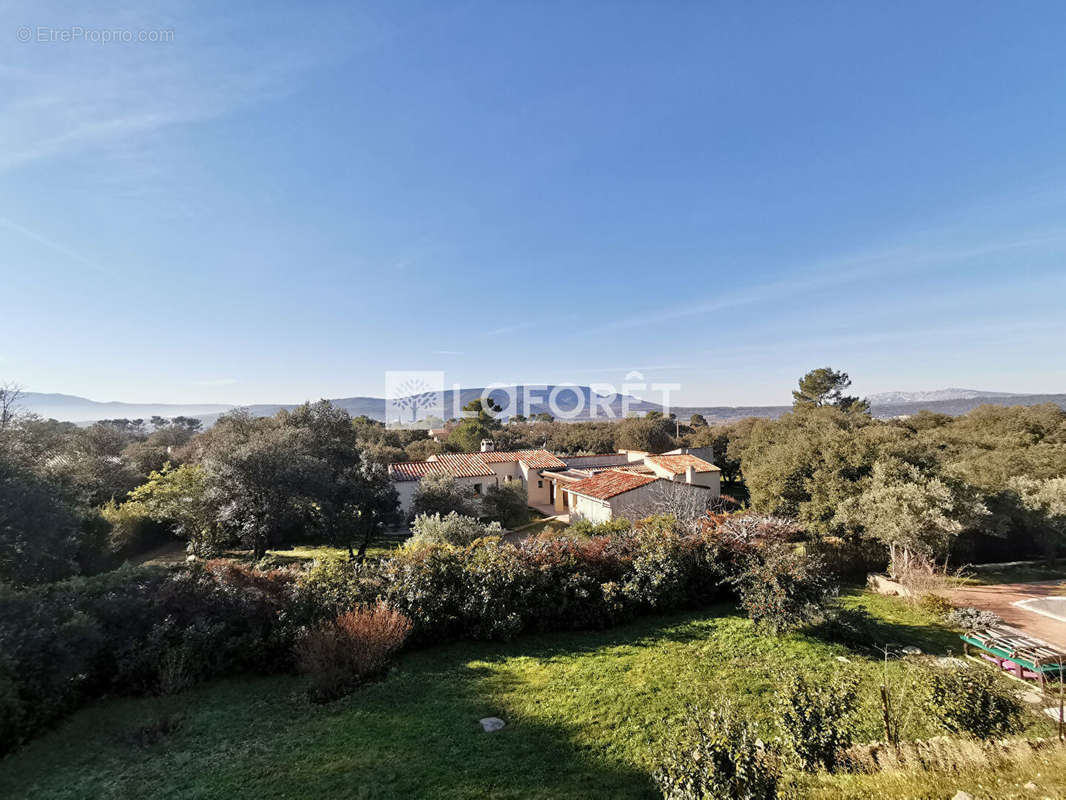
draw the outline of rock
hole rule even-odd
[[[1029,791],[1034,791],[1039,787],[1033,782],[1031,781],[1024,784],[1023,788]]]
[[[843,656],[839,656],[839,655],[834,658],[839,662],[844,663],[851,663],[849,658]]]
[[[919,655],[922,653],[921,649],[915,646],[911,645],[912,646],[906,646],[902,648],[902,652],[907,655]]]
[[[485,732],[494,732],[504,728],[506,724],[502,719],[495,717],[487,717],[479,720],[479,722]]]
[[[974,800],[972,795],[964,791],[960,790],[953,796],[952,800]]]
[[[1042,693],[1035,691],[1028,691],[1020,694],[1020,699],[1024,702],[1031,704],[1039,704],[1045,701]]]

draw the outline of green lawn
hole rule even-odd
[[[301,680],[293,676],[234,678],[162,698],[116,699],[94,704],[0,764],[0,797],[67,798],[105,797],[202,798],[653,798],[649,775],[662,742],[675,730],[686,706],[728,696],[769,735],[771,694],[784,676],[797,671],[827,677],[840,669],[852,669],[864,676],[863,737],[878,738],[876,687],[883,666],[876,660],[802,634],[778,638],[755,635],[750,623],[725,606],[706,610],[646,619],[609,631],[528,636],[509,643],[464,643],[405,653],[386,678],[334,703],[318,707],[304,700]],[[956,636],[893,597],[849,596],[846,602],[863,604],[881,621],[884,638],[940,654],[959,649]],[[913,778],[843,777],[809,779],[802,796],[877,797],[883,784],[889,797],[916,796]],[[181,720],[177,730],[148,746],[133,742],[136,729],[172,715]],[[480,732],[478,718],[500,715],[509,725],[493,735]],[[1066,777],[1059,777],[1056,790],[1040,778],[1044,795],[1066,794]],[[1030,732],[1048,734],[1052,726],[1033,717]],[[1048,768],[1066,776],[1065,759]],[[977,797],[985,796],[974,786],[961,786]],[[890,662],[893,676],[903,668]]]
[[[348,558],[348,549],[324,545],[298,545],[285,549],[272,549],[267,551],[267,555],[279,565],[300,564],[323,558]],[[154,549],[130,560],[133,564],[165,566],[185,563],[187,555],[186,543],[178,540]],[[404,535],[381,534],[371,541],[366,554],[368,558],[377,558],[388,555],[403,543]],[[224,557],[247,562],[253,562],[253,551],[233,549],[225,551]]]

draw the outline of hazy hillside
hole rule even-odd
[[[203,419],[206,415],[213,418],[234,407],[226,404],[127,403],[115,401],[101,402],[67,394],[26,392],[20,398],[21,407],[42,417],[73,422],[87,422],[110,418],[148,419],[154,416],[170,417],[181,416],[190,416]]]
[[[236,407],[222,404],[187,404],[100,402],[72,395],[31,393],[23,394],[22,404],[25,409],[43,417],[82,423],[103,419],[190,416],[201,419],[206,427],[212,425],[220,415]],[[992,403],[1027,406],[1050,402],[1066,409],[1066,394],[1012,394],[960,389],[947,389],[931,392],[892,392],[871,396],[871,412],[877,418],[888,418],[910,415],[925,410],[953,415],[964,414],[983,404]],[[685,421],[694,413],[702,414],[709,422],[723,422],[750,416],[776,418],[790,410],[790,406],[697,406],[675,407],[670,410]],[[496,390],[489,396],[506,405],[506,394],[510,390],[520,403],[516,412],[530,416],[549,411],[547,398],[555,387],[529,387],[534,401],[525,407],[523,386]],[[332,398],[333,404],[346,410],[353,416],[364,415],[380,421],[385,419],[386,400],[374,397]],[[566,413],[580,405],[583,411],[572,419],[587,419],[594,393],[587,387],[568,387],[557,392],[557,406]],[[456,416],[466,403],[481,396],[484,390],[480,387],[444,392],[445,418]],[[597,408],[609,407],[615,418],[622,416],[622,396],[595,396]],[[244,407],[257,416],[267,416],[296,406],[279,404],[257,404]],[[632,413],[646,413],[653,410],[661,410],[661,406],[631,397],[627,409]]]
[[[911,392],[899,391],[870,394],[867,399],[874,405],[891,405],[904,403],[927,402],[954,400],[984,399],[991,401],[1020,396],[1016,394],[957,388],[950,388],[940,390]]]

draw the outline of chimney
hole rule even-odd
[[[695,484],[695,476],[696,474],[694,466],[690,465],[686,467],[685,474],[685,482],[688,484]]]
[[[494,445],[492,439],[482,439],[480,447],[481,452],[490,452],[494,450]]]

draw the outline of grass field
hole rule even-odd
[[[650,778],[661,744],[674,733],[687,706],[727,697],[771,736],[771,695],[784,676],[796,672],[828,678],[841,669],[854,670],[864,679],[860,737],[879,738],[875,693],[882,662],[806,635],[763,637],[729,607],[718,608],[646,619],[609,631],[528,636],[509,643],[464,643],[405,653],[386,678],[330,705],[309,704],[299,677],[236,677],[163,698],[112,699],[85,709],[0,764],[0,798],[298,798],[639,798],[655,796]],[[800,797],[951,797],[959,787],[979,797],[1066,797],[1066,759],[1061,754],[994,775],[982,771],[952,775],[813,776],[794,788]],[[958,637],[897,599],[854,594],[845,602],[864,605],[879,621],[886,639],[934,653],[958,652]],[[162,720],[175,721],[177,728],[156,742],[144,743],[137,730]],[[485,716],[501,716],[509,725],[499,733],[483,734],[476,721]],[[1049,735],[1052,725],[1031,714],[1029,733]],[[1034,779],[1042,791],[1034,795],[1020,786]],[[888,671],[894,676],[904,667],[890,661]]]

